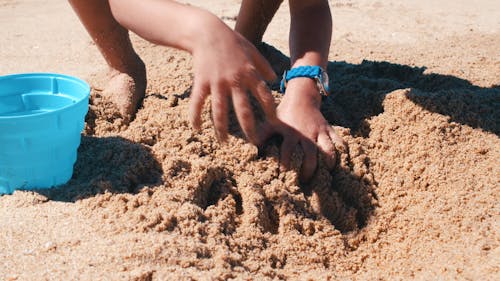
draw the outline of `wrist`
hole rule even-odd
[[[212,48],[220,44],[226,44],[226,38],[222,38],[228,31],[233,32],[224,22],[222,22],[219,18],[207,11],[203,10],[199,10],[199,15],[197,19],[193,25],[192,33],[193,35],[190,42],[190,46],[187,51],[193,55],[196,53],[205,51],[207,47]]]
[[[318,88],[316,82],[312,79],[305,77],[299,77],[293,79],[288,82],[287,87],[285,94],[285,98],[298,103],[305,105],[311,105],[319,108],[321,104],[321,96]]]
[[[329,79],[325,70],[319,66],[315,65],[305,65],[301,66],[295,66],[291,69],[283,74],[283,76],[280,87],[281,92],[288,96],[293,95],[293,97],[286,98],[288,100],[297,101],[303,104],[313,105],[316,107],[320,107],[321,103],[321,97],[329,95]]]

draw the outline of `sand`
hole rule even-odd
[[[322,112],[348,144],[349,151],[340,154],[340,162],[331,173],[321,164],[311,183],[300,185],[295,170],[283,173],[278,170],[279,140],[272,140],[262,151],[245,142],[235,123],[228,144],[218,144],[206,111],[201,132],[192,131],[187,120],[188,95],[192,79],[191,57],[187,53],[152,45],[134,36],[133,42],[147,66],[148,86],[142,108],[128,126],[102,94],[105,64],[65,1],[28,1],[2,0],[0,4],[1,39],[0,74],[31,71],[52,71],[77,75],[92,83],[91,103],[73,177],[68,184],[51,190],[23,191],[0,197],[0,280],[224,280],[228,279],[357,280],[498,280],[500,276],[500,164],[500,6],[497,1],[339,1],[330,1],[334,17],[334,30],[328,70],[333,80],[334,95],[323,103]],[[282,28],[289,21],[285,5],[279,12],[265,37],[266,42],[287,54],[287,35]],[[189,1],[197,5],[204,5],[232,25],[238,9],[238,1],[211,1]],[[295,167],[301,163],[299,152],[295,158]]]

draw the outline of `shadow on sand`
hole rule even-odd
[[[321,111],[330,124],[349,128],[354,137],[368,137],[370,130],[367,120],[383,112],[382,102],[387,94],[398,89],[410,89],[408,96],[412,102],[427,110],[449,116],[451,121],[466,125],[499,135],[500,131],[500,86],[496,85],[489,88],[476,86],[466,80],[454,76],[437,74],[425,74],[426,67],[415,67],[382,61],[364,61],[359,64],[329,61],[327,71],[329,75],[331,92],[329,96],[323,100]],[[320,200],[322,214],[329,219],[336,228],[345,233],[354,230],[364,228],[375,208],[373,202],[377,201],[376,187],[377,183],[375,178],[370,182],[354,173],[349,158],[345,158],[344,165],[339,166],[332,173],[331,188],[327,189],[317,186],[310,186],[304,191],[306,195],[316,192]],[[290,59],[274,47],[264,43],[258,48],[268,60],[278,76],[282,77],[284,71],[290,67]],[[279,82],[275,82],[270,85],[273,90],[279,90]],[[366,156],[365,163],[369,170],[370,159]],[[355,219],[349,219],[354,215]]]
[[[94,196],[105,192],[120,193],[137,193],[144,185],[153,184],[157,184],[161,182],[162,171],[161,166],[154,157],[148,147],[144,145],[132,142],[120,137],[100,137],[82,136],[82,140],[78,152],[78,158],[75,164],[72,178],[67,184],[50,189],[41,189],[36,191],[51,200],[70,202]]]
[[[452,121],[500,135],[500,87],[482,88],[458,77],[436,74],[425,74],[425,67],[414,67],[386,62],[364,61],[360,64],[351,64],[344,62],[329,62],[327,71],[330,75],[332,94],[322,102],[322,111],[326,119],[332,124],[350,128],[353,135],[359,137],[367,137],[370,132],[366,120],[383,112],[382,101],[387,94],[395,90],[410,88],[409,97],[413,102],[430,111],[449,116]],[[53,200],[72,202],[108,191],[114,193],[136,193],[144,185],[161,183],[163,170],[147,146],[118,137],[100,137],[83,136],[73,177],[69,183],[63,186],[49,190],[37,191]],[[305,195],[310,198],[315,193],[318,199],[321,213],[338,229],[344,233],[363,228],[376,207],[373,202],[377,201],[376,186],[376,179],[369,180],[356,174],[348,154],[343,161],[332,173],[328,184],[309,185],[303,188]],[[267,46],[265,57],[275,56],[269,60],[279,76],[289,65],[289,58],[270,46]],[[238,194],[237,190],[222,189],[215,193],[219,186],[207,189],[206,201],[199,203],[205,207],[218,201],[217,197],[223,197],[229,194]],[[269,208],[270,232],[275,232],[278,226],[277,217]],[[187,89],[179,98],[187,98],[191,89]],[[365,162],[369,171],[370,160],[367,156]],[[240,205],[242,200],[241,196],[235,196]],[[239,128],[231,128],[234,133]],[[278,84],[274,82],[273,89]]]
[[[345,62],[330,61],[327,66],[330,81],[331,95],[323,101],[322,111],[325,117],[332,124],[350,128],[355,135],[365,135],[370,132],[364,131],[364,121],[383,112],[382,102],[386,94],[398,89],[411,89],[409,97],[413,102],[430,111],[449,116],[451,121],[477,128],[500,135],[500,85],[495,85],[491,87],[479,87],[466,80],[451,75],[425,74],[426,67],[415,67],[382,61],[364,61],[360,64],[352,64]],[[264,43],[258,48],[268,60],[279,77],[282,77],[283,71],[290,67],[290,59],[274,47]],[[274,91],[279,88],[279,83],[270,84]]]

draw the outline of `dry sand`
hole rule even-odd
[[[334,97],[324,103],[323,112],[348,143],[350,151],[341,155],[339,166],[331,173],[321,166],[311,184],[299,186],[296,172],[278,173],[278,146],[272,142],[262,151],[244,142],[236,128],[227,146],[218,144],[206,113],[201,134],[192,132],[186,118],[189,88],[192,80],[191,57],[185,53],[152,45],[136,37],[132,40],[148,66],[148,85],[146,98],[134,121],[127,127],[101,95],[104,62],[65,1],[32,1],[0,0],[0,74],[31,71],[52,71],[82,76],[93,85],[91,104],[73,177],[68,184],[50,191],[20,192],[0,197],[0,280],[222,280],[226,279],[399,280],[407,279],[500,280],[500,164],[500,4],[496,1],[330,1],[335,18],[329,69],[333,81]],[[283,6],[264,39],[287,54],[287,9]],[[211,1],[189,1],[197,5],[204,5],[232,25],[238,9],[238,1]]]

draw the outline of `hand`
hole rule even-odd
[[[191,96],[189,112],[191,123],[195,129],[199,129],[201,121],[201,113],[206,97],[211,94],[212,117],[217,136],[222,141],[227,140],[229,100],[232,100],[235,112],[239,123],[248,140],[253,144],[257,144],[257,138],[254,115],[247,93],[251,92],[260,104],[268,121],[272,123],[276,116],[276,106],[270,91],[264,80],[272,81],[277,78],[271,67],[252,44],[218,20],[212,22],[206,26],[207,30],[201,37],[192,51],[194,64],[194,83]]]
[[[307,183],[312,177],[317,167],[318,159],[318,150],[324,154],[324,158],[327,166],[330,170],[335,167],[337,159],[337,150],[347,150],[347,145],[326,120],[320,111],[320,107],[321,97],[314,81],[308,78],[297,78],[290,81],[287,86],[286,92],[282,100],[277,109],[277,117],[280,122],[274,125],[266,124],[263,130],[262,140],[265,140],[273,134],[278,133],[283,136],[283,142],[281,146],[281,156],[280,162],[285,169],[290,169],[291,156],[299,144],[304,153],[303,161],[300,173],[300,180]]]
[[[268,62],[258,53],[255,47],[240,35],[232,30],[219,19],[208,11],[174,1],[150,1],[146,4],[139,0],[112,0],[110,6],[113,17],[124,27],[135,32],[142,37],[154,43],[177,48],[190,52],[193,56],[195,79],[191,96],[190,107],[190,119],[195,129],[199,129],[201,121],[200,115],[207,95],[212,94],[212,117],[216,132],[220,140],[224,141],[227,137],[229,99],[232,100],[238,120],[245,135],[252,143],[256,144],[255,121],[247,92],[251,92],[259,102],[269,121],[275,119],[275,105],[274,100],[264,80],[273,81],[276,77]]]

